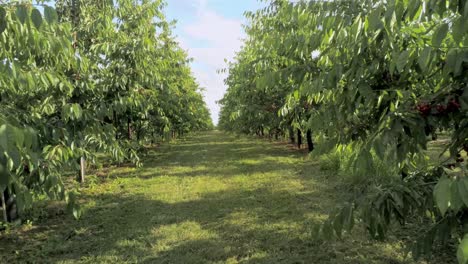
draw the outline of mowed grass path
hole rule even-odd
[[[326,215],[344,200],[344,191],[338,177],[319,171],[318,163],[306,158],[305,154],[281,144],[229,135],[216,131],[194,136],[150,151],[142,168],[116,168],[106,169],[89,178],[81,193],[83,217],[78,221],[56,209],[47,209],[48,215],[31,226],[0,235],[0,262],[7,263],[248,263],[414,263],[404,258],[399,241],[381,243],[369,240],[360,233],[348,235],[341,241],[326,242],[314,240],[312,236],[313,224],[326,219]]]

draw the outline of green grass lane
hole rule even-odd
[[[7,263],[246,263],[415,263],[405,258],[402,243],[395,239],[385,242],[370,241],[361,231],[348,235],[341,241],[326,242],[315,240],[312,236],[313,224],[326,219],[327,214],[346,199],[344,187],[338,177],[320,171],[318,162],[306,158],[305,154],[289,148],[283,144],[230,135],[216,131],[200,134],[149,151],[143,168],[130,168],[122,167],[100,170],[96,176],[90,176],[81,193],[83,217],[78,221],[60,211],[61,206],[49,207],[40,220],[28,226],[0,235],[0,262]]]

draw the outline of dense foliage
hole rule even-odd
[[[313,133],[321,151],[336,149],[352,150],[352,169],[372,179],[372,167],[381,162],[396,172],[386,184],[378,183],[370,184],[349,204],[330,217],[318,231],[321,235],[341,237],[342,233],[352,229],[356,221],[363,223],[372,237],[383,240],[394,223],[416,222],[427,228],[420,236],[412,238],[410,245],[414,257],[430,254],[435,246],[457,241],[459,245],[457,256],[460,263],[468,263],[468,179],[467,168],[462,156],[468,151],[468,1],[402,0],[328,1],[295,1],[275,0],[266,8],[255,13],[246,13],[250,21],[244,46],[227,70],[229,75],[226,81],[228,92],[221,101],[220,128],[231,131],[262,134],[265,129],[271,133],[292,134],[292,128]],[[451,157],[434,165],[427,162],[427,145],[432,139],[428,136],[442,129],[450,136],[442,156],[447,149]]]
[[[19,211],[31,206],[34,196],[47,196],[54,199],[67,199],[72,205],[75,196],[73,192],[66,192],[63,182],[64,171],[78,170],[80,156],[92,160],[97,152],[109,153],[118,162],[127,160],[139,165],[139,151],[145,144],[170,134],[182,134],[190,131],[208,129],[212,126],[209,113],[197,84],[190,70],[187,54],[180,48],[171,33],[172,24],[167,21],[162,12],[164,5],[159,1],[142,1],[120,0],[115,2],[83,0],[63,1],[57,0],[56,4],[57,10],[47,5],[34,5],[28,1],[0,4],[0,194],[16,197]],[[74,210],[76,216],[80,211]]]

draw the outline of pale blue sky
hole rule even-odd
[[[222,98],[226,90],[223,80],[226,76],[217,73],[217,70],[225,67],[224,59],[232,60],[235,52],[239,50],[244,33],[241,26],[246,21],[243,15],[244,11],[254,11],[266,5],[256,0],[167,0],[168,5],[166,9],[166,14],[168,18],[177,20],[177,24],[174,32],[183,48],[188,51],[189,56],[193,58],[192,69],[200,85],[206,89],[204,93],[206,101],[211,112],[212,118],[216,124],[218,120],[219,106],[215,103]]]

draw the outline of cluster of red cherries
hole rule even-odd
[[[431,103],[419,103],[416,108],[424,118],[430,115],[439,116],[447,115],[448,114],[458,112],[460,109],[460,103],[455,99],[451,99],[447,104],[437,103],[439,104]]]

